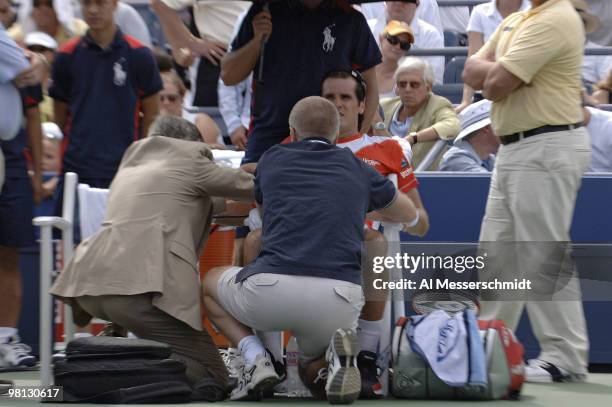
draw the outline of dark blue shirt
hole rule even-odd
[[[141,100],[153,95],[163,88],[156,63],[150,50],[131,37],[123,34],[118,30],[113,41],[107,49],[100,48],[89,35],[70,40],[60,50],[54,63],[52,72],[53,84],[49,91],[51,97],[68,104],[71,118],[69,128],[65,129],[63,165],[63,172],[73,171],[84,177],[112,178],[117,170],[124,152],[131,143],[140,137],[138,125],[138,116]]]
[[[307,96],[320,95],[322,79],[327,72],[337,69],[365,71],[381,63],[381,55],[376,41],[373,36],[363,15],[352,8],[346,10],[338,6],[329,5],[327,1],[314,10],[308,10],[298,2],[278,1],[269,4],[273,28],[265,48],[263,75],[264,87],[258,86],[259,62],[255,66],[253,80],[252,113],[258,110],[260,115],[252,117],[248,140],[245,162],[257,162],[260,156],[273,145],[279,143],[289,135],[288,118],[290,111],[296,102]],[[239,31],[231,45],[233,51],[246,45],[253,37],[252,20],[261,10],[261,5],[253,5],[243,21]]]
[[[358,158],[348,149],[340,148],[317,139],[311,139],[299,142],[274,146],[265,153],[258,164],[255,182],[255,198],[263,209],[262,249],[255,261],[244,267],[238,275],[236,281],[241,281],[254,274],[269,273],[329,278],[361,284],[361,252],[364,235],[364,221],[367,212],[386,207],[395,200],[396,190],[392,183]]]
[[[29,143],[28,136],[26,128],[22,126],[19,131],[16,137],[11,140],[1,142],[0,145],[5,158],[5,176],[10,177],[28,178],[28,168],[26,159],[24,153]],[[42,102],[43,98],[42,87],[39,85],[19,89],[22,101],[22,106],[24,113],[24,121],[28,109],[36,107]]]

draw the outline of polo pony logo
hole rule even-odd
[[[325,27],[323,31],[324,39],[324,43],[323,41],[322,47],[325,52],[331,52],[333,49],[335,42],[336,38],[332,36],[332,33],[331,28],[335,26],[335,24],[332,24],[332,25]]]
[[[113,67],[114,75],[114,79],[113,81],[116,86],[124,86],[126,81],[127,75],[127,74],[123,68],[122,64],[125,60],[124,58],[120,58],[117,62],[114,63]]]

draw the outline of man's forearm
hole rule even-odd
[[[261,42],[253,39],[240,49],[231,52],[225,55],[221,62],[221,78],[225,84],[225,85],[230,86],[236,85],[248,77],[248,76],[254,69],[260,56],[261,48]]]
[[[475,90],[482,90],[484,86],[484,82],[490,70],[495,63],[476,56],[472,56],[467,60],[463,71],[462,78],[465,84],[466,84]]]
[[[373,119],[377,112],[379,104],[379,96],[375,70],[375,69],[374,67],[363,72],[363,77],[366,84],[366,94],[364,115],[360,130],[363,134],[370,129]]]
[[[177,11],[166,5],[160,0],[152,0],[152,7],[158,16],[167,38],[173,49],[190,48],[191,43],[195,41],[196,39],[189,31],[183,23],[178,14]]]

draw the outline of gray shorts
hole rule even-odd
[[[339,328],[356,329],[359,315],[364,304],[364,296],[360,285],[344,281],[325,278],[264,273],[252,275],[241,283],[235,283],[235,276],[242,268],[232,266],[222,274],[217,287],[219,299],[222,307],[240,322],[256,330],[263,331],[291,331],[297,340],[304,363],[323,357],[333,334]]]

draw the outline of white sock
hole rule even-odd
[[[258,355],[265,354],[265,349],[260,339],[255,335],[250,335],[245,337],[239,342],[238,347],[245,362],[245,366],[252,366],[255,360]]]
[[[84,332],[76,332],[74,335],[74,339],[83,338],[91,337],[94,336],[90,333]]]
[[[18,334],[18,330],[16,328],[8,327],[0,327],[0,343],[6,343],[14,336]]]
[[[282,332],[278,331],[267,332],[261,331],[257,331],[256,334],[261,340],[265,348],[268,349],[273,356],[276,361],[281,361],[282,363],[283,357]]]
[[[378,353],[378,347],[380,340],[381,324],[382,320],[374,321],[359,319],[357,332],[360,348],[362,350],[369,351],[374,353]]]

